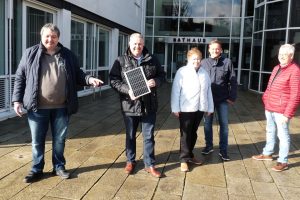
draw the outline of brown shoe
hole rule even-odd
[[[145,168],[144,170],[149,173],[153,176],[157,178],[160,178],[162,176],[160,172],[159,171],[154,168],[156,167],[147,167],[149,168]]]
[[[134,170],[136,163],[127,162],[127,163],[124,169],[125,171],[125,173],[130,174],[132,174]]]
[[[272,167],[272,170],[275,171],[280,172],[285,170],[288,169],[288,164],[287,163],[283,163],[277,162],[276,166]]]
[[[192,163],[196,165],[200,165],[204,163],[202,161],[197,159],[194,157],[191,159],[187,161],[190,163]]]
[[[181,162],[181,172],[188,172],[189,171],[188,164],[183,162],[182,164]]]
[[[259,160],[272,161],[273,159],[271,155],[267,155],[259,154],[261,155],[256,155],[252,156],[252,159]]]

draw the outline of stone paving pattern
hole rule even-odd
[[[31,138],[26,116],[21,118],[16,117],[0,122],[0,199],[17,199],[24,200],[43,199],[47,200],[62,199],[105,199],[124,200],[122,199],[185,200],[211,199],[250,200],[281,200],[298,200],[300,195],[300,119],[299,108],[297,115],[291,122],[291,145],[289,161],[289,170],[281,172],[275,172],[270,169],[277,161],[256,161],[251,159],[251,155],[260,153],[265,143],[265,118],[260,95],[251,92],[239,91],[238,99],[234,106],[230,107],[229,144],[229,155],[232,161],[224,162],[218,157],[218,126],[214,124],[214,152],[207,156],[201,156],[201,150],[204,146],[203,123],[199,127],[198,139],[195,149],[195,156],[205,161],[204,165],[192,167],[190,172],[184,173],[180,171],[179,156],[179,122],[170,112],[170,92],[171,84],[166,83],[159,91],[159,102],[160,108],[158,113],[155,136],[156,144],[155,151],[158,168],[165,176],[159,179],[152,177],[143,170],[142,151],[142,136],[139,131],[137,138],[137,168],[132,176],[124,173],[124,167],[126,162],[125,151],[125,134],[124,125],[120,110],[118,95],[111,89],[89,96],[80,98],[80,108],[78,113],[71,118],[65,152],[67,162],[66,167],[71,174],[71,178],[67,180],[52,175],[51,152],[51,134],[47,135],[44,177],[41,181],[30,184],[21,182],[31,168]]]

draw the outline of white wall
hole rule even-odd
[[[71,3],[83,8],[98,15],[136,31],[141,32],[143,30],[141,21],[143,17],[142,9],[144,0],[65,0]]]

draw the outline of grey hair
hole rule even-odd
[[[56,33],[59,38],[60,36],[60,31],[58,27],[52,23],[48,23],[44,25],[41,29],[40,34],[42,35],[45,29],[47,29],[51,30],[51,31]]]
[[[139,38],[143,40],[144,40],[144,38],[142,34],[138,33],[134,33],[130,35],[129,42],[130,44],[130,41],[134,40],[132,39],[135,38]]]
[[[295,49],[294,45],[288,44],[284,44],[282,45],[281,45],[279,50],[285,50],[288,54],[293,55],[294,55],[295,51]]]

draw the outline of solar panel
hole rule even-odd
[[[131,90],[132,90],[135,97],[139,97],[144,95],[150,93],[151,91],[148,85],[147,86],[147,81],[144,73],[142,67],[138,67],[131,70],[124,72],[127,82],[128,83]]]

